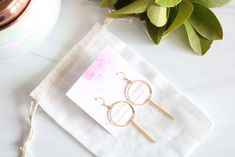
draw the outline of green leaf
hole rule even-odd
[[[193,6],[191,2],[187,0],[184,1],[183,1],[179,4],[178,8],[178,12],[173,22],[172,23],[167,29],[164,33],[164,36],[167,36],[172,32],[182,25],[186,19],[187,20],[190,17],[193,11]]]
[[[149,19],[146,20],[147,28],[149,35],[154,42],[155,44],[159,44],[161,40],[163,32],[164,32],[165,26],[161,27],[157,27],[151,23]]]
[[[209,40],[203,37],[194,30],[194,29],[189,22],[190,21],[185,21],[184,25],[187,33],[190,45],[194,52],[195,52],[199,55],[203,55],[207,52],[211,45],[213,41],[211,40]]]
[[[112,7],[116,4],[118,0],[101,0],[101,7],[107,8],[111,8]]]
[[[155,3],[163,7],[173,7],[180,3],[182,0],[155,0]]]
[[[115,18],[119,18],[121,14],[122,15],[126,15],[133,14],[141,13],[145,12],[149,4],[149,2],[152,0],[137,0],[124,7],[116,11],[109,14],[108,13],[108,17]]]
[[[194,10],[192,15],[189,19],[189,21],[197,32],[202,36],[208,39],[213,40],[218,40],[223,38],[223,33],[222,28],[218,20],[211,10],[199,4],[195,3],[194,4]]]
[[[176,17],[178,13],[178,6],[176,6],[169,9],[169,15],[166,27],[167,30],[171,24],[172,24]]]
[[[164,26],[167,22],[168,17],[167,16],[167,8],[165,7],[158,6],[157,4],[153,3],[147,8],[147,14],[149,18],[152,23],[153,24],[158,27],[160,27]]]
[[[118,2],[113,6],[115,6],[115,10],[116,8],[117,10],[122,8],[126,6],[135,1],[136,0],[118,0]]]
[[[230,2],[232,0],[190,0],[193,2],[198,3],[204,5],[204,6],[209,8],[220,7]]]

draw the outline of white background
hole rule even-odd
[[[146,29],[140,22],[115,21],[109,26],[109,30],[125,42],[159,71],[175,84],[184,94],[190,98],[210,117],[214,124],[213,130],[206,139],[193,153],[191,157],[235,157],[235,49],[235,3],[234,1],[222,8],[213,9],[223,26],[224,32],[224,40],[214,42],[208,54],[202,57],[195,55],[188,46],[186,35],[183,28],[179,30],[163,41],[159,46],[155,46],[146,34]],[[98,1],[78,0],[62,0],[62,6],[59,18],[55,27],[47,39],[36,49],[30,53],[22,56],[6,60],[0,60],[0,157],[14,157],[19,155],[19,148],[26,133],[28,126],[27,110],[30,104],[29,94],[51,70],[73,45],[81,39],[92,27],[97,21],[101,21],[106,11],[98,6]],[[61,128],[45,113],[39,108],[36,119],[36,134],[31,146],[32,150],[33,156],[38,157],[56,156],[57,157],[80,157],[80,151],[86,151],[80,144]],[[88,151],[86,156],[93,156]]]

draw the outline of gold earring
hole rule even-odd
[[[134,121],[135,115],[135,111],[133,107],[129,102],[125,101],[117,101],[109,105],[106,104],[103,98],[99,97],[95,98],[95,100],[100,104],[107,108],[108,112],[107,111],[107,116],[110,122],[114,125],[118,127],[123,127],[127,126],[131,124],[134,128],[136,128],[138,132],[139,132],[147,139],[152,143],[156,143],[155,139],[150,135]]]
[[[167,112],[159,105],[151,100],[152,96],[152,90],[151,86],[147,81],[141,80],[129,80],[123,72],[122,72],[115,73],[119,76],[122,75],[122,79],[126,80],[127,81],[127,85],[125,89],[125,95],[127,100],[132,104],[136,106],[144,105],[145,104],[149,104],[156,108],[157,109],[167,117],[172,120],[174,120],[174,117]],[[138,96],[138,94],[133,94],[132,90],[135,90],[140,87],[147,89],[144,91],[147,91],[147,96],[146,94],[140,98],[143,93],[144,92],[140,92]],[[135,95],[134,96],[134,97],[131,96]],[[139,101],[136,100],[139,99]]]

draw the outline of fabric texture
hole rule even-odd
[[[192,151],[204,138],[208,133],[211,127],[211,122],[193,103],[180,92],[163,76],[136,54],[123,42],[112,34],[105,28],[97,23],[86,36],[72,48],[50,73],[30,95],[33,99],[37,100],[39,104],[56,122],[73,136],[95,156],[104,157],[142,157],[146,156],[151,157],[181,157],[188,156]],[[149,105],[145,105],[142,109],[142,114],[135,118],[141,126],[147,130],[151,130],[151,133],[156,137],[157,143],[153,145],[131,126],[116,137],[111,135],[94,120],[68,98],[65,94],[78,79],[101,51],[107,47],[108,45],[118,51],[123,58],[149,80],[157,89],[153,97],[158,103],[175,117],[174,121],[169,120],[153,109]]]

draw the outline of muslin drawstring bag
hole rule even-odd
[[[151,157],[184,157],[189,155],[192,151],[204,138],[208,133],[211,127],[211,122],[189,99],[184,96],[163,76],[154,68],[149,65],[140,57],[135,53],[123,42],[111,33],[102,25],[96,24],[84,38],[76,44],[56,66],[50,73],[33,91],[30,95],[33,100],[30,110],[30,130],[29,135],[21,148],[23,156],[26,156],[30,141],[35,130],[33,126],[33,118],[38,105],[62,127],[83,145],[86,149],[86,151],[90,151],[92,155],[100,157],[142,157],[146,156]],[[143,111],[141,117],[137,120],[148,129],[147,127],[156,128],[157,143],[153,144],[144,139],[135,129],[128,129],[116,137],[112,136],[93,119],[80,108],[71,100],[65,94],[73,85],[94,60],[99,53],[107,47],[110,47],[114,49],[133,67],[144,76],[158,89],[153,97],[161,104],[163,104],[165,109],[173,114],[175,119],[174,121],[169,121],[158,114],[153,114]],[[146,120],[144,115],[148,115],[151,114],[151,120]],[[83,156],[82,152],[77,156]]]

